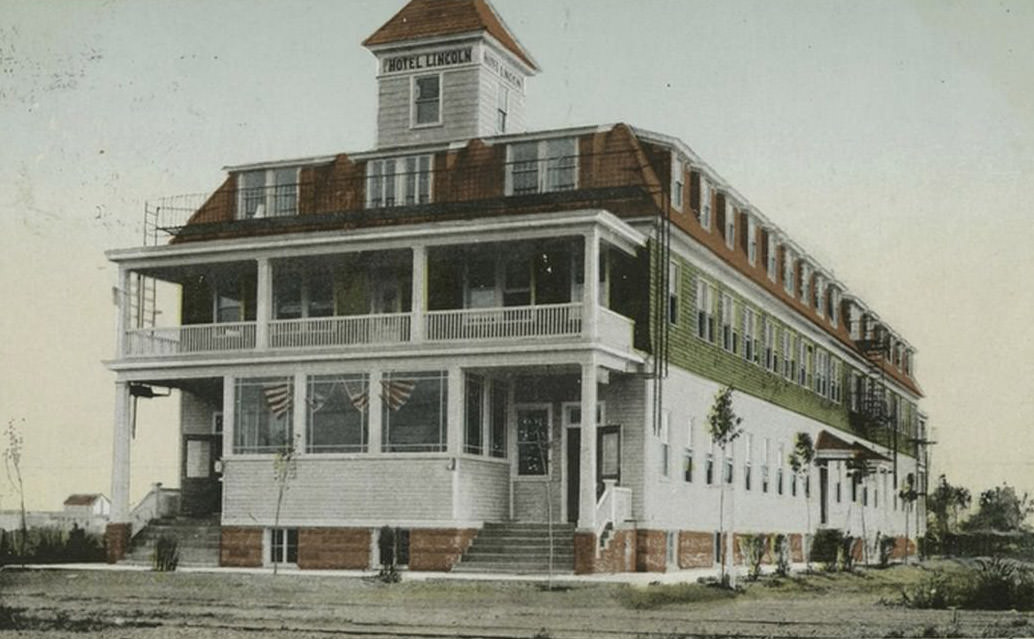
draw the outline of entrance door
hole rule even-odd
[[[222,435],[192,435],[184,435],[182,456],[183,462],[181,477],[181,513],[193,517],[203,517],[219,513],[221,509],[221,474],[216,463],[222,457]]]
[[[829,486],[828,469],[826,466],[819,466],[819,473],[820,495],[820,524],[828,524],[828,484]]]

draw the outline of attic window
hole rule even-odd
[[[577,185],[577,146],[575,138],[557,138],[548,140],[517,143],[508,146],[507,152],[508,156],[506,189],[507,195],[524,195],[549,192],[574,190]]]
[[[291,216],[297,214],[298,194],[298,168],[265,169],[243,172],[237,175],[238,200],[237,207],[237,219]]]

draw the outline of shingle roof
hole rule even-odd
[[[72,494],[64,502],[64,506],[86,506],[91,505],[102,496],[99,494]]]
[[[864,460],[875,462],[888,462],[892,460],[863,444],[857,443],[850,443],[832,434],[825,430],[819,433],[815,446],[815,450],[818,455],[844,453],[859,457]]]
[[[538,70],[537,66],[506,27],[487,0],[412,0],[362,43],[368,47],[408,40],[482,31],[486,31],[517,57],[533,69]]]

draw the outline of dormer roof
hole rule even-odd
[[[486,0],[412,0],[365,41],[363,45],[369,48],[398,42],[434,38],[453,35],[482,32],[486,32],[533,71],[539,70],[538,66],[505,25],[499,16]]]

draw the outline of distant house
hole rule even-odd
[[[71,528],[73,524],[90,532],[103,532],[107,523],[110,514],[111,502],[107,497],[101,494],[72,494],[63,503],[62,519],[65,526]]]

